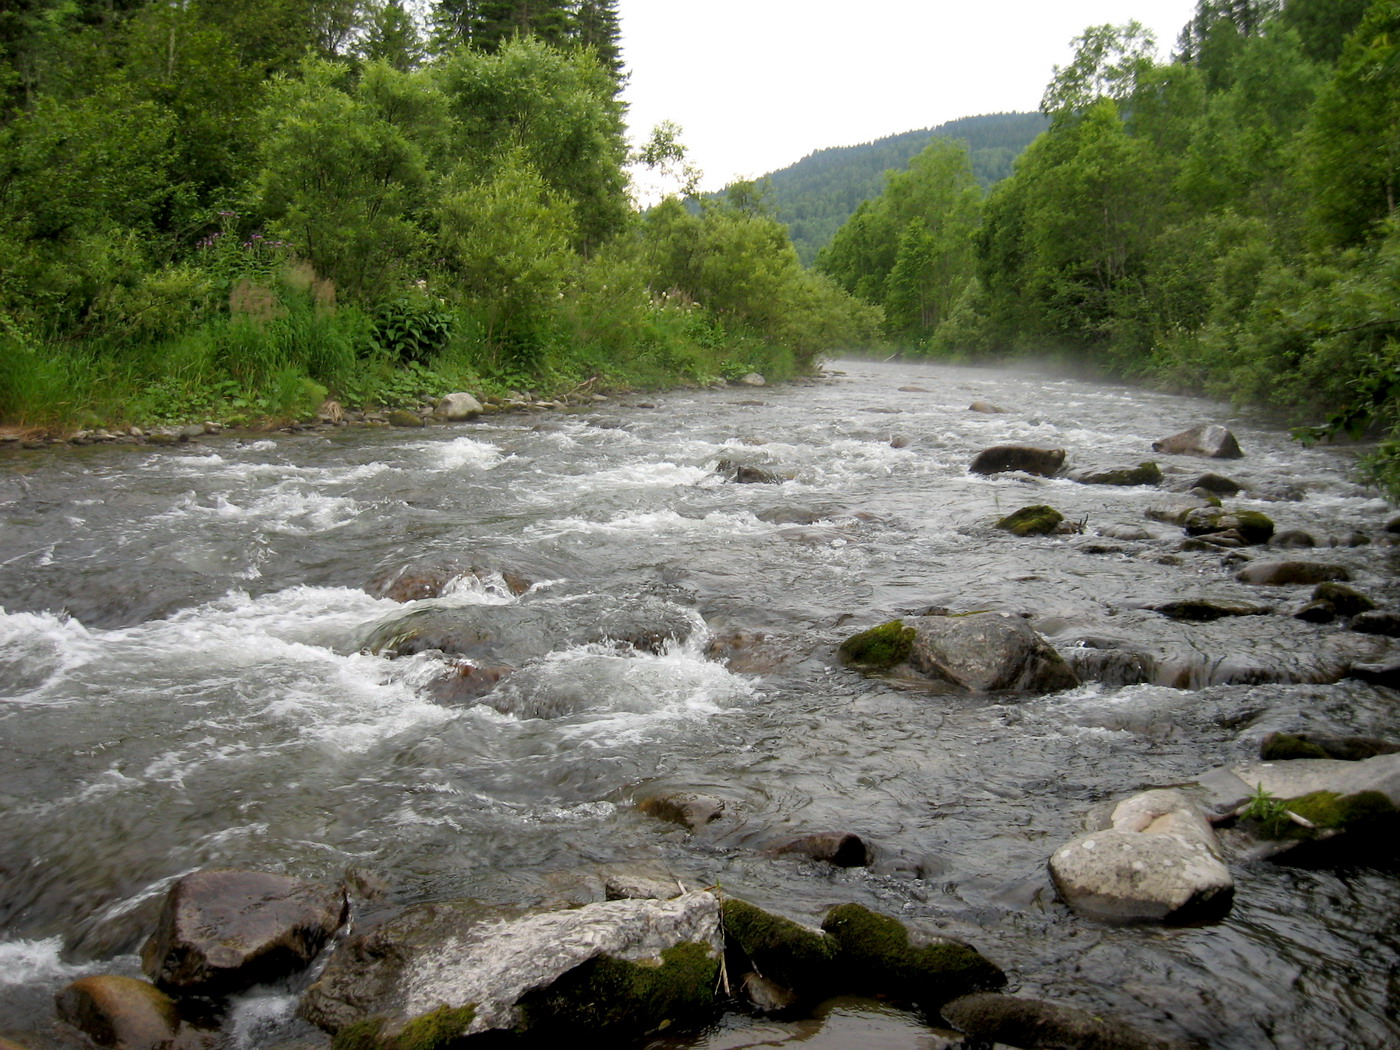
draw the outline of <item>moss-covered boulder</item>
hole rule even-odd
[[[1267,762],[1313,758],[1327,758],[1348,761],[1360,761],[1380,755],[1400,753],[1400,744],[1375,737],[1353,736],[1337,736],[1325,734],[1272,732],[1265,736],[1260,745],[1260,759]]]
[[[844,641],[838,649],[840,657],[847,664],[869,670],[887,670],[907,660],[912,647],[915,631],[898,619],[884,623],[852,636]]]
[[[1373,609],[1357,613],[1351,618],[1350,629],[1361,633],[1393,637],[1400,637],[1400,613],[1377,609]]]
[[[1266,544],[1276,531],[1274,523],[1265,513],[1249,510],[1225,510],[1221,508],[1210,507],[1193,510],[1184,518],[1183,527],[1189,535],[1198,536],[1224,532],[1237,532],[1247,544]]]
[[[1064,520],[1064,516],[1052,507],[1045,505],[1032,505],[1020,509],[996,522],[994,527],[1022,537],[1052,534]]]
[[[1317,585],[1312,594],[1312,601],[1328,603],[1335,611],[1338,616],[1351,617],[1377,608],[1376,603],[1369,598],[1353,588],[1335,581],[1327,581]]]
[[[730,972],[735,975],[756,971],[806,1000],[820,999],[839,991],[843,972],[837,966],[840,945],[828,934],[764,910],[742,900],[727,899],[722,906],[726,944],[726,959]]]
[[[403,428],[422,428],[427,424],[417,413],[403,409],[396,409],[389,412],[385,418],[390,425]]]
[[[1052,1050],[1174,1050],[1174,1044],[1138,1031],[1116,1019],[1083,1010],[1043,1001],[1001,994],[982,992],[962,997],[944,1006],[941,1011],[944,1018],[957,1029],[978,1040],[980,1045],[996,1044],[1022,1048],[1044,1048]]]
[[[1116,467],[1100,469],[1087,469],[1071,473],[1070,479],[1081,484],[1125,487],[1130,486],[1155,486],[1161,483],[1163,472],[1155,461],[1144,461],[1133,467]]]
[[[952,998],[974,991],[1002,988],[1006,980],[1002,971],[970,946],[949,939],[911,936],[909,929],[896,920],[853,903],[836,906],[825,915],[821,928],[836,941],[839,951],[838,961],[845,978],[855,985],[845,991],[887,996],[926,1008],[935,1008]]]

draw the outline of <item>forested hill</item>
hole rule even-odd
[[[810,264],[862,202],[878,195],[883,190],[885,171],[903,169],[935,136],[966,142],[974,176],[984,189],[1010,175],[1014,161],[1047,125],[1047,118],[1039,113],[1001,113],[960,118],[935,127],[905,132],[858,145],[818,150],[789,166],[766,176],[769,202],[778,218],[789,226],[790,236],[804,264]]]

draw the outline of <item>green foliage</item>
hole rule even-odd
[[[442,304],[425,295],[405,295],[380,304],[373,313],[370,328],[372,346],[396,362],[424,363],[432,356],[446,348],[452,337],[453,320]]]
[[[1258,824],[1261,832],[1266,838],[1279,838],[1290,822],[1288,815],[1288,804],[1274,796],[1264,788],[1261,782],[1238,814],[1241,818]]]

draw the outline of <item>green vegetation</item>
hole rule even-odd
[[[905,626],[901,620],[894,620],[857,634],[845,640],[839,648],[839,654],[846,663],[869,669],[888,669],[906,660],[910,654],[916,633],[914,628]]]
[[[1394,291],[1400,282],[1400,74],[1400,0],[1200,0],[1172,61],[1156,61],[1150,36],[1137,24],[1089,27],[1078,40],[1075,58],[1054,76],[1041,105],[1050,124],[983,201],[965,202],[968,168],[922,159],[891,179],[883,194],[856,211],[816,262],[844,288],[886,311],[886,335],[909,353],[959,358],[1050,356],[1108,374],[1140,378],[1168,387],[1278,406],[1300,422],[1327,420],[1296,432],[1306,440],[1381,431],[1384,437],[1366,475],[1400,496],[1400,315]]]
[[[445,1005],[411,1020],[395,1035],[384,1037],[385,1018],[378,1016],[350,1024],[338,1031],[332,1041],[332,1050],[439,1050],[461,1040],[476,1014],[476,1006],[470,1004],[456,1009]]]
[[[431,6],[432,25],[419,26],[398,0],[239,0],[168,5],[144,0],[35,0],[0,16],[0,424],[61,430],[103,424],[306,419],[328,395],[349,408],[404,405],[458,388],[483,394],[714,381],[755,370],[778,380],[810,369],[821,352],[874,337],[879,313],[800,265],[781,227],[741,190],[692,214],[673,200],[642,218],[629,201],[614,0],[442,1]],[[662,129],[640,158],[659,167],[684,156],[673,131]]]

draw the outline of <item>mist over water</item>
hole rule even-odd
[[[1268,730],[1398,735],[1394,692],[1360,683],[1270,685],[1269,666],[1296,667],[1337,644],[1338,630],[1291,619],[1307,592],[1244,587],[1228,554],[1177,550],[1182,533],[1145,515],[1208,469],[1246,483],[1251,495],[1228,501],[1329,542],[1382,533],[1391,509],[1350,477],[1346,451],[1298,446],[1281,430],[1210,403],[1070,379],[969,368],[848,362],[818,385],[667,393],[642,409],[621,398],[583,414],[515,416],[418,432],[363,430],[217,439],[171,451],[109,446],[0,457],[0,1036],[49,1030],[53,991],[83,972],[138,973],[136,955],[169,884],[200,867],[251,867],[334,881],[353,867],[388,884],[391,904],[465,896],[524,903],[596,900],[609,865],[655,867],[809,922],[846,900],[967,940],[1007,971],[1013,991],[1115,1015],[1154,1033],[1229,1049],[1395,1046],[1398,881],[1394,873],[1235,863],[1236,905],[1222,923],[1188,928],[1113,928],[1076,917],[1057,901],[1044,864],[1096,805],[1251,758]],[[854,631],[934,606],[1021,612],[1062,651],[1129,640],[1155,650],[1179,681],[1085,685],[1046,697],[955,697],[841,668],[835,647]],[[442,698],[452,660],[432,649],[391,658],[374,641],[436,615],[517,626],[482,645],[515,671],[479,697]],[[1066,449],[1069,466],[1162,464],[1163,490],[966,473],[976,451],[1009,441]],[[785,836],[832,829],[859,833],[877,852],[870,869],[840,869],[763,852]],[[637,812],[635,799],[674,790],[729,799],[739,817],[697,837]],[[1346,566],[1358,588],[1386,607],[1399,604],[1394,548],[1373,544],[1302,553]],[[1247,458],[1225,463],[1152,455],[1152,441],[1202,421],[1228,423]],[[408,565],[476,566],[439,597],[400,604],[365,589]],[[1273,603],[1280,615],[1181,625],[1147,610],[1148,603],[1200,597]],[[268,1046],[304,1035],[284,994],[246,1005],[235,1029],[239,1046]],[[1042,502],[1085,526],[1083,535],[1017,540],[990,525],[1018,507]],[[611,617],[667,626],[674,639],[645,647],[620,645],[594,628]],[[781,484],[732,484],[716,471],[724,461],[772,472]],[[1118,525],[1145,529],[1145,539],[1099,535]],[[968,412],[972,400],[995,402],[1005,414]],[[533,582],[517,595],[502,573]]]

